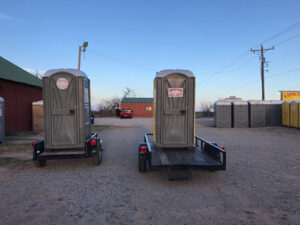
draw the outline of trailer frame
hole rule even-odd
[[[44,140],[42,139],[32,143],[33,151],[33,159],[35,166],[39,167],[43,167],[47,165],[47,160],[73,159],[82,158],[92,158],[93,164],[96,165],[100,165],[102,158],[102,154],[103,150],[102,145],[102,141],[98,135],[97,133],[92,133],[90,138],[86,140],[86,143],[84,148],[77,148],[72,151],[69,149],[54,149],[52,152],[51,150],[45,152],[44,144]],[[68,152],[73,152],[75,151],[79,153],[65,153]]]

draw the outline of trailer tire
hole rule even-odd
[[[100,165],[102,158],[102,148],[98,143],[97,151],[94,155],[93,153],[92,159],[93,165]]]
[[[45,167],[47,164],[47,160],[45,159],[35,159],[34,162],[35,166],[38,167]]]
[[[139,159],[139,166],[138,164],[139,168],[139,172],[143,173],[146,172],[147,172],[147,160],[143,159]]]

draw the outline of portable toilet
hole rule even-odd
[[[299,123],[299,111],[300,101],[292,101],[290,104],[290,127],[300,128]]]
[[[232,109],[231,102],[229,101],[216,101],[214,104],[214,114],[215,126],[219,128],[227,128],[232,127]]]
[[[271,107],[272,107],[271,105],[271,101],[263,101],[263,102],[265,106],[265,126],[271,126]]]
[[[248,127],[249,125],[249,114],[248,105],[247,101],[233,101],[232,104],[233,123],[233,127]]]
[[[32,130],[36,132],[40,132],[44,131],[44,115],[43,100],[39,100],[41,101],[33,102],[32,105]]]
[[[271,110],[271,126],[281,126],[282,122],[282,105],[283,101],[277,100],[272,100],[271,102],[270,100]]]
[[[45,147],[45,151],[66,150],[73,150],[85,148],[86,142],[91,137],[90,120],[90,82],[86,74],[78,70],[70,69],[60,69],[56,70],[48,70],[43,78],[43,89],[44,111],[45,141],[44,145]]]
[[[5,103],[4,99],[0,97],[0,143],[3,143],[4,142],[5,132],[5,113],[4,109]]]
[[[248,101],[249,107],[249,123],[250,127],[264,127],[265,125],[265,104],[263,101],[259,101],[251,100],[252,101]]]
[[[153,134],[155,146],[161,148],[186,148],[193,147],[195,143],[194,139],[195,135],[194,131],[195,127],[195,78],[192,72],[187,70],[162,70],[156,74],[154,81],[154,98],[153,103],[154,107],[153,114],[153,128],[154,134]]]
[[[289,127],[290,125],[290,103],[293,101],[284,101],[282,104],[282,126],[286,126]]]

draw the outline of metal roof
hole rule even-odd
[[[55,74],[60,73],[69,73],[75,75],[73,76],[87,77],[87,75],[83,72],[79,70],[75,69],[51,69],[53,70],[48,70],[43,77],[48,77]]]
[[[0,78],[16,82],[27,84],[35,86],[42,87],[42,80],[26,71],[12,63],[0,56]]]
[[[123,98],[121,102],[122,103],[153,103],[153,98]]]
[[[180,74],[184,75],[188,77],[194,77],[194,75],[191,71],[187,70],[182,70],[178,69],[174,70],[168,69],[170,70],[164,70],[157,72],[156,77],[163,77],[170,74]]]

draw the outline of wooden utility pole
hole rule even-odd
[[[79,46],[79,50],[78,61],[78,70],[80,70],[81,62],[81,46]]]
[[[262,100],[265,100],[265,93],[264,76],[264,63],[266,62],[264,56],[264,51],[273,50],[274,50],[274,46],[271,48],[265,49],[264,50],[263,45],[261,45],[261,49],[259,49],[255,50],[251,48],[251,50],[253,53],[258,52],[260,52],[261,68],[261,76],[262,92]]]
[[[88,45],[88,42],[83,42],[83,45],[81,46],[79,46],[79,50],[78,61],[78,70],[80,70],[81,62],[81,52],[85,52]]]

